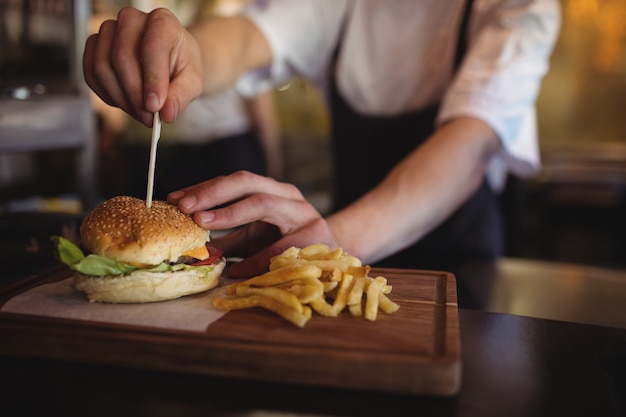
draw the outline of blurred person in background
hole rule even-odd
[[[109,104],[118,106],[149,127],[152,122],[152,113],[159,110],[162,120],[172,122],[197,95],[214,93],[234,84],[251,96],[300,75],[308,78],[326,93],[331,112],[335,178],[335,211],[324,218],[304,198],[295,186],[245,172],[205,181],[170,194],[168,198],[205,228],[216,230],[244,226],[218,240],[228,255],[247,258],[229,269],[232,277],[245,277],[267,270],[269,258],[290,247],[322,242],[342,249],[370,264],[411,268],[452,270],[468,261],[497,259],[503,252],[504,233],[498,197],[508,173],[526,177],[535,173],[539,165],[534,103],[560,26],[560,8],[557,0],[528,0],[425,2],[393,0],[365,1],[271,0],[257,2],[241,16],[228,19],[204,19],[187,30],[163,9],[148,15],[129,9],[87,41],[84,64],[86,81]]]

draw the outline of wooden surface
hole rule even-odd
[[[350,316],[348,311],[335,319],[316,315],[301,329],[273,314],[260,309],[232,311],[210,326],[205,332],[181,331],[33,316],[2,312],[0,316],[0,354],[61,360],[73,362],[253,380],[394,393],[446,396],[456,395],[460,387],[461,373],[459,327],[455,277],[447,272],[385,269],[374,269],[372,275],[384,275],[393,288],[389,297],[402,307],[391,316],[380,311],[376,323]],[[45,282],[52,282],[67,278],[69,272],[61,267],[20,282],[0,292],[0,304],[27,289]]]

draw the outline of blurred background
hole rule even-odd
[[[150,130],[128,119],[124,114],[103,104],[85,87],[81,68],[82,50],[87,34],[97,30],[101,21],[115,15],[120,6],[131,5],[147,10],[158,6],[172,9],[186,23],[205,13],[236,13],[245,2],[150,0],[123,1],[43,0],[0,0],[0,250],[3,269],[1,285],[53,264],[48,238],[55,233],[75,237],[83,214],[103,199],[124,193],[145,199]],[[563,0],[563,27],[537,104],[543,169],[535,178],[511,181],[502,199],[507,211],[509,235],[507,257],[578,264],[626,272],[626,0]],[[249,126],[263,125],[276,146],[264,149],[267,172],[281,180],[295,183],[323,214],[329,209],[332,169],[328,146],[328,116],[320,93],[304,80],[296,80],[270,93],[270,104],[262,108],[272,113],[250,121]],[[178,142],[197,145],[192,132],[164,127],[157,160],[157,171],[173,163],[185,163],[185,154],[173,151]]]

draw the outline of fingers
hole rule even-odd
[[[241,171],[228,176],[218,177],[173,193],[168,196],[168,201],[173,204],[177,204],[182,211],[193,215],[194,220],[203,228],[211,230],[231,229],[259,221],[275,226],[283,236],[288,234],[321,217],[315,208],[306,200],[298,189],[291,184],[281,182],[245,171]]]
[[[200,210],[208,209],[241,199],[254,194],[267,194],[292,200],[305,200],[300,191],[292,184],[279,182],[271,178],[262,176],[246,171],[239,171],[227,176],[217,177],[172,193],[168,195],[168,201],[173,204],[177,204],[183,212],[191,214]]]
[[[172,52],[178,45],[178,41],[180,34],[172,32],[172,36],[164,36],[172,31],[171,27],[176,27],[178,22],[170,12],[164,9],[157,9],[148,14],[148,22],[140,44],[141,53],[140,58],[143,71],[143,100],[146,110],[153,112],[160,111],[169,94],[170,81],[173,77],[172,70],[177,64],[171,60],[179,55]],[[178,108],[170,106],[166,115],[161,113],[162,120],[168,122],[176,117]]]
[[[147,26],[148,16],[133,9],[127,8],[119,12],[115,31],[113,35],[113,41],[108,55],[119,85],[130,107],[129,113],[139,115],[142,119],[160,109],[157,103],[153,103],[153,108],[148,108],[143,99],[144,93],[144,83],[141,78],[146,76],[142,71],[148,72],[153,70],[149,68],[143,69],[142,61],[145,54],[159,53],[161,51],[147,51],[142,47],[144,33],[136,29]],[[167,69],[165,75],[161,78],[164,85],[164,93],[167,93]]]
[[[166,9],[156,9],[148,15],[148,22],[141,47],[142,51],[142,65],[144,69],[144,101],[148,110],[153,112],[159,110],[161,118],[164,122],[172,122],[176,119],[178,112],[185,108],[193,98],[199,96],[202,92],[203,81],[202,76],[202,59],[200,49],[195,39],[179,23],[175,16]],[[169,84],[163,83],[162,80],[169,80]]]
[[[333,247],[337,247],[335,239],[328,225],[321,215],[303,196],[295,186],[245,171],[241,171],[230,175],[215,178],[170,194],[167,201],[179,206],[183,212],[192,214],[197,224],[206,229],[211,230],[238,229],[216,240],[216,244],[222,248],[228,256],[240,256],[245,258],[242,262],[231,266],[233,277],[251,276],[268,268],[270,258],[279,254],[291,246],[303,247],[312,243],[326,243]]]
[[[92,90],[108,104],[120,108],[147,126],[151,126],[154,112],[159,111],[163,122],[174,122],[179,111],[202,92],[202,63],[199,46],[171,12],[165,9],[157,9],[147,14],[131,8],[122,8],[118,14],[117,21],[110,20],[103,23],[98,34],[90,36],[86,42],[83,63],[85,80]]]
[[[173,122],[180,111],[188,106],[191,100],[201,95],[203,83],[201,71],[198,67],[190,64],[182,68],[175,69],[169,88],[167,97],[160,113],[163,121],[168,122]],[[201,62],[199,50],[196,52],[197,58],[193,59],[194,61]],[[148,100],[150,96],[145,99]]]
[[[142,97],[143,91],[138,53],[139,49],[136,45],[146,21],[146,15],[134,9],[124,8],[119,12],[117,21],[109,20],[103,22],[98,33],[89,37],[86,43],[83,58],[83,67],[85,79],[90,88],[109,105],[120,108],[144,124],[151,125],[151,114],[145,110]],[[123,25],[118,24],[123,21]]]
[[[193,217],[197,224],[204,228],[211,230],[228,229],[237,227],[257,221],[261,221],[276,226],[283,235],[295,231],[321,216],[313,206],[305,200],[293,200],[270,194],[256,193],[224,207],[213,209],[209,211],[201,211],[194,213]]]
[[[120,107],[129,113],[131,108],[117,80],[117,77],[110,61],[111,49],[117,25],[115,21],[109,20],[102,23],[99,33],[95,35],[91,35],[87,40],[83,57],[83,69],[85,80],[92,90],[106,103],[112,106]]]

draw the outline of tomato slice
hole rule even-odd
[[[209,257],[203,260],[198,261],[190,265],[194,266],[209,265],[213,263],[217,260],[223,257],[223,250],[211,245],[207,245],[207,246],[209,253]]]

